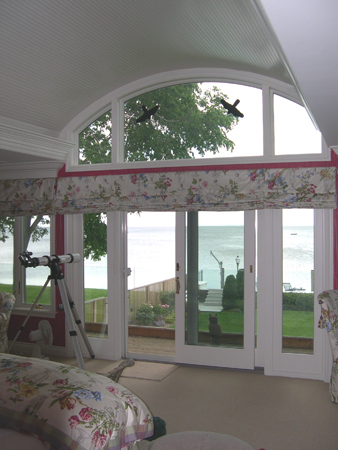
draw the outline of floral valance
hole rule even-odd
[[[229,170],[191,171],[148,173],[83,177],[67,177],[58,179],[55,206],[56,212],[62,214],[120,210],[125,211],[163,211],[167,210],[184,211],[215,210],[248,210],[268,208],[336,208],[336,167],[312,167],[307,168],[258,169],[252,170]]]
[[[0,214],[4,216],[44,214],[66,214],[116,211],[158,211],[245,210],[272,208],[336,208],[336,167],[309,167],[307,168],[298,168],[231,170],[208,170],[129,174],[69,177],[62,177],[58,179],[0,180]]]
[[[23,179],[15,180],[11,179],[5,180],[0,180],[0,216],[14,216],[27,215],[46,214],[46,215],[55,213],[54,194],[55,194],[56,178],[45,178],[43,179]]]

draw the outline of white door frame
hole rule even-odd
[[[91,346],[95,357],[110,360],[119,360],[122,356],[123,344],[123,326],[122,322],[126,283],[126,272],[124,264],[125,258],[122,238],[124,214],[123,212],[112,212],[107,214],[108,219],[107,226],[107,260],[108,304],[108,318],[109,322],[108,333],[108,338],[96,338],[88,337]],[[84,270],[83,247],[83,214],[65,215],[65,247],[66,253],[78,253],[82,256],[79,263],[66,265],[66,281],[79,316],[84,325]],[[73,356],[72,344],[67,337],[69,333],[66,333],[66,340],[67,356]],[[80,335],[79,340],[82,353],[84,357],[90,357],[86,347]]]
[[[277,210],[258,211],[258,222],[262,228],[258,234],[259,268],[259,274],[258,295],[260,300],[258,309],[261,314],[259,318],[260,327],[258,333],[264,328],[263,335],[265,350],[264,367],[266,375],[327,380],[328,376],[328,357],[326,337],[323,332],[317,325],[320,314],[320,309],[317,299],[318,294],[325,289],[332,289],[333,271],[333,257],[332,210],[314,210],[315,215],[314,226],[314,264],[315,280],[314,303],[314,350],[312,355],[287,353],[282,353],[282,210]]]
[[[176,338],[175,361],[181,363],[245,369],[254,369],[254,350],[255,284],[255,241],[254,237],[255,221],[255,211],[245,212],[244,227],[244,249],[245,253],[244,262],[245,275],[244,296],[244,348],[242,349],[189,345],[185,345],[185,276],[186,272],[185,267],[186,253],[185,230],[185,212],[177,213],[176,220],[176,232],[178,236],[176,242],[176,253],[177,269],[176,273],[177,281],[177,289],[175,310],[176,322]]]

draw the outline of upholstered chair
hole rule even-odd
[[[338,290],[327,290],[318,295],[318,301],[321,307],[321,315],[318,326],[327,330],[333,359],[332,369],[329,387],[329,390],[332,402],[338,403]]]
[[[8,353],[8,342],[7,331],[12,310],[15,302],[15,298],[13,294],[4,292],[0,292],[0,353]]]

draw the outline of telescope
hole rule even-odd
[[[49,266],[53,264],[58,264],[78,262],[81,260],[80,254],[70,254],[58,256],[59,255],[54,255],[38,257],[31,257],[33,252],[24,252],[19,254],[19,259],[22,265],[26,267],[30,267],[45,266]]]
[[[24,328],[27,321],[37,304],[50,280],[54,280],[59,289],[70,337],[73,342],[76,357],[80,368],[84,370],[85,368],[83,359],[76,331],[74,327],[78,325],[87,348],[92,358],[96,357],[95,356],[91,348],[90,344],[75,308],[75,304],[71,299],[70,294],[66,286],[61,268],[58,264],[77,262],[81,260],[80,254],[54,255],[38,257],[32,257],[32,252],[24,252],[19,254],[19,259],[22,265],[26,267],[48,266],[52,272],[47,278],[46,282],[32,306],[27,317],[24,321],[13,341],[10,348],[11,349],[20,333]],[[75,324],[73,320],[72,313],[75,320]]]

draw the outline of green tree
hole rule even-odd
[[[40,215],[35,216],[23,216],[23,246],[22,250],[23,252],[27,250],[30,241],[35,242],[39,240],[48,233],[48,229],[44,225],[49,225],[50,221],[46,216]],[[0,217],[0,241],[4,243],[8,238],[10,234],[14,236],[14,229],[15,217]]]
[[[107,250],[107,235],[106,214],[94,213],[89,214],[84,214],[84,258],[90,258],[95,261],[99,260],[106,254]]]
[[[194,158],[197,154],[201,156],[218,153],[221,146],[232,152],[236,144],[227,137],[227,133],[237,124],[239,119],[226,112],[221,104],[219,99],[227,97],[216,87],[204,90],[201,84],[189,83],[164,88],[148,92],[126,101],[124,107],[124,156],[126,161],[144,161]],[[85,128],[79,135],[79,164],[94,164],[111,162],[111,135],[112,129],[111,112],[107,111]],[[85,214],[84,223],[84,257],[98,260],[106,254],[107,243],[106,232],[106,214]],[[31,224],[31,215],[25,221],[25,251],[30,239],[36,240],[42,237],[47,230],[39,225],[44,225],[42,216],[36,216]],[[13,233],[13,219],[0,219],[0,239],[4,242],[9,233]],[[158,111],[151,119],[137,124],[137,118],[143,114],[142,105],[149,109],[158,104]]]
[[[227,310],[235,308],[236,304],[236,301],[238,297],[237,287],[237,283],[236,279],[234,275],[229,275],[226,279],[223,290],[222,302],[223,310]]]
[[[197,153],[202,156],[208,153],[214,154],[218,153],[220,147],[225,147],[232,152],[235,144],[227,137],[227,133],[237,123],[238,119],[231,115],[226,114],[224,109],[220,102],[220,98],[225,97],[216,86],[204,91],[198,83],[177,85],[148,92],[142,95],[129,100],[125,104],[125,127],[124,156],[126,161],[139,161],[185,159],[194,158]],[[143,104],[149,109],[158,104],[158,110],[152,119],[138,124],[135,120],[143,113],[142,108]]]
[[[111,112],[109,110],[98,118],[83,130],[79,135],[79,164],[93,164],[111,162],[111,130],[112,126],[111,119]]]
[[[226,97],[216,86],[204,91],[199,83],[191,83],[172,86],[148,92],[126,101],[124,107],[124,157],[126,161],[145,161],[195,158],[196,154],[201,156],[219,153],[219,148],[224,147],[230,151],[234,150],[235,144],[227,137],[227,133],[237,124],[239,119],[226,112],[219,100]],[[79,136],[79,160],[81,164],[91,164],[111,162],[111,138],[112,124],[109,110],[82,131]],[[106,227],[104,216],[100,214],[87,215],[84,223],[84,252],[86,258],[90,256],[95,260],[99,259],[106,254]],[[158,109],[155,115],[149,120],[137,124],[137,120],[143,113],[142,105],[150,109],[158,104]]]

